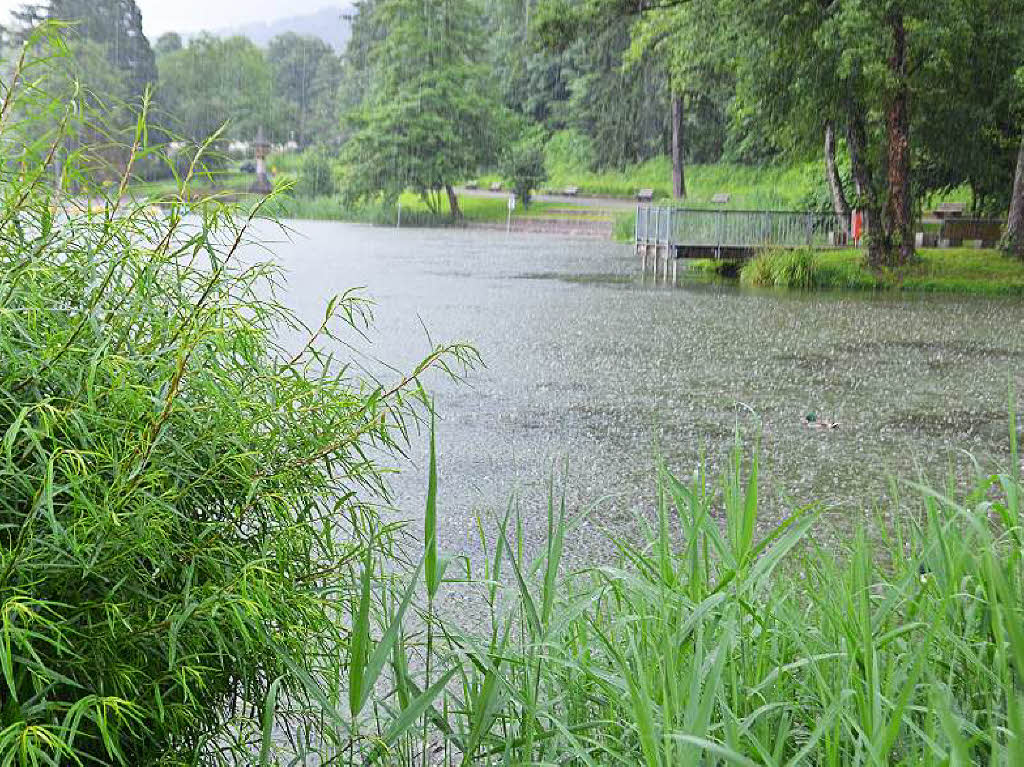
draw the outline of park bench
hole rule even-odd
[[[495,192],[501,191],[501,183],[497,181],[491,183],[490,187],[490,191]]]
[[[466,182],[465,187],[466,189],[473,190],[478,189],[478,182],[475,180]]]
[[[637,201],[642,202],[650,202],[653,200],[653,196],[654,192],[653,189],[645,188],[637,191],[636,196]]]
[[[948,218],[943,220],[939,236],[940,245],[945,245],[951,247],[961,246],[964,241],[979,241],[982,247],[996,247],[1002,235],[1003,221],[996,219],[976,219]]]
[[[579,189],[577,186],[568,186],[563,190],[563,194],[567,196],[577,196]]]
[[[711,204],[719,205],[728,204],[731,198],[729,194],[725,193],[716,193],[711,199]]]
[[[962,217],[966,210],[966,203],[941,203],[933,212],[934,217],[940,220],[956,217]]]

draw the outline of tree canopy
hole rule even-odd
[[[371,14],[365,30],[387,29],[386,35],[355,43],[364,54],[360,62],[364,70],[356,75],[368,84],[361,101],[347,117],[353,132],[343,151],[346,195],[354,201],[381,194],[391,202],[407,187],[421,195],[431,209],[437,211],[446,192],[452,216],[460,215],[452,185],[494,156],[497,134],[504,116],[479,58],[483,30],[473,0],[442,0],[436,3],[423,3],[418,0],[378,0],[360,5],[360,14]]]

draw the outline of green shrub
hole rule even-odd
[[[565,170],[572,171],[591,171],[596,163],[596,156],[590,138],[577,131],[568,129],[554,133],[548,140],[545,147],[545,166],[547,175],[551,177],[559,177]]]
[[[781,287],[797,289],[809,289],[820,286],[815,253],[810,249],[798,248],[796,249],[766,249],[744,265],[740,273],[741,283],[749,286],[770,287]]]
[[[334,172],[334,156],[326,146],[315,146],[308,149],[302,156],[299,166],[298,180],[296,186],[296,192],[302,196],[311,198],[335,195],[336,187]]]
[[[524,209],[528,209],[533,191],[539,188],[546,177],[544,151],[546,133],[542,126],[534,125],[525,129],[517,140],[505,150],[502,160],[502,171],[506,182],[522,202]]]
[[[49,118],[63,112],[67,95],[6,88],[1,145],[18,151],[20,168],[0,167],[0,565],[0,764],[267,764],[285,740],[300,754],[304,739],[325,737],[315,690],[334,687],[350,648],[350,601],[358,592],[363,560],[391,548],[391,533],[374,511],[386,491],[377,461],[398,446],[421,391],[414,380],[424,367],[469,359],[462,348],[438,348],[411,377],[387,386],[352,379],[326,349],[336,335],[369,319],[365,302],[350,293],[330,303],[321,326],[309,329],[274,300],[276,270],[253,259],[248,226],[259,214],[209,201],[173,204],[167,212],[124,200],[125,182],[113,189],[91,184],[82,150],[63,157],[64,180],[75,179],[75,197],[56,186],[46,160],[87,114],[63,124]],[[144,146],[144,115],[125,158],[158,151]],[[106,207],[97,215],[79,203],[107,192]],[[27,62],[15,75],[31,79],[35,65]]]

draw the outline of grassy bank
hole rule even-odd
[[[421,197],[415,193],[407,192],[400,196],[402,225],[407,226],[441,227],[457,225],[461,222],[499,225],[505,222],[508,214],[506,198],[460,196],[459,203],[463,218],[462,222],[453,221],[447,199],[443,199],[438,211],[431,211]],[[354,207],[346,206],[339,197],[323,197],[311,198],[295,196],[279,197],[272,211],[276,215],[290,218],[332,220],[390,226],[397,225],[399,212],[397,207],[385,206],[378,203],[368,203]],[[525,211],[520,201],[513,215],[514,219],[533,218],[542,218],[553,215],[553,209],[560,207],[556,204],[535,202]]]
[[[733,163],[698,164],[686,166],[687,207],[744,210],[802,210],[828,203],[822,164],[817,160],[802,162],[757,166],[742,165]],[[568,186],[578,186],[581,194],[634,198],[638,189],[654,189],[655,199],[671,199],[671,159],[663,156],[619,170],[590,171],[577,166],[554,164],[548,168],[548,178],[543,185],[543,191],[558,193]],[[957,189],[929,200],[929,206],[944,202],[970,202],[970,194],[968,189]],[[730,196],[728,203],[711,205],[712,198],[721,192]],[[479,183],[483,186],[502,179],[492,174],[480,176]]]
[[[754,259],[742,264],[709,260],[692,262],[691,268],[699,273],[711,276],[739,276],[740,283],[752,287],[776,287],[809,290],[875,290],[1010,295],[1024,294],[1024,263],[1009,259],[996,250],[965,248],[920,249],[918,262],[900,270],[873,271],[865,265],[863,250],[853,249],[818,251],[803,249],[788,251],[768,251]]]
[[[816,163],[806,163],[789,166],[770,166],[756,167],[720,163],[711,165],[694,165],[686,167],[687,204],[696,207],[710,205],[713,195],[724,192],[731,195],[730,203],[722,207],[733,209],[799,209],[803,200],[816,189],[820,169]],[[555,165],[548,169],[548,179],[542,184],[542,191],[558,193],[568,186],[579,186],[579,194],[633,198],[639,189],[652,188],[656,198],[671,198],[671,160],[667,157],[657,157],[645,162],[618,170],[593,171],[578,167]],[[478,179],[482,187],[501,180],[497,175],[483,175]]]

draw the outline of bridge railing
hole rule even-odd
[[[784,247],[799,247],[804,246],[820,248],[846,245],[843,222],[836,214],[805,212],[712,210],[702,210],[649,206],[639,206],[637,211],[636,240],[637,244],[658,244],[683,247],[752,248],[771,246]]]
[[[670,243],[673,231],[673,216],[677,210],[668,207],[646,206],[638,206],[636,221],[636,243],[655,245],[665,245]]]

